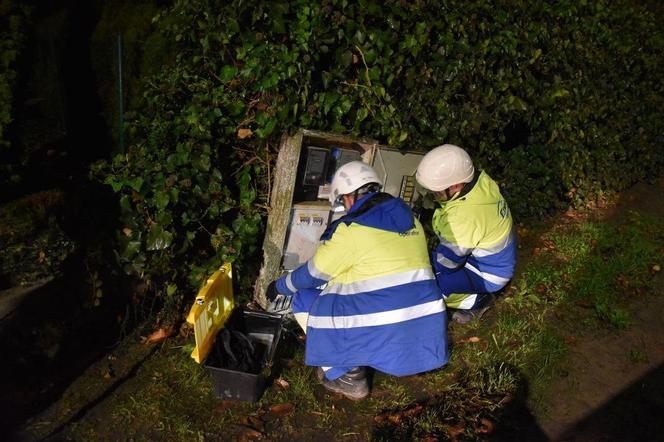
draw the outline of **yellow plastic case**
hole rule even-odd
[[[228,319],[232,312],[234,307],[232,279],[232,267],[230,263],[224,263],[224,265],[208,279],[206,284],[198,293],[186,321],[194,326],[196,347],[190,355],[199,364],[206,359],[214,343],[216,335]]]

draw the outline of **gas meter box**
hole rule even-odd
[[[207,368],[217,397],[253,402],[258,400],[264,391],[281,334],[281,315],[233,307],[232,266],[226,263],[209,278],[206,284],[199,292],[187,318],[188,322],[194,326],[196,345],[191,355],[193,359]]]
[[[293,202],[311,202],[321,200],[327,200],[329,193],[329,186],[333,176],[337,169],[348,162],[362,160],[361,156],[364,151],[359,148],[354,148],[343,147],[336,145],[325,146],[313,145],[305,145],[302,149],[300,158],[298,162],[298,175],[294,190],[294,197]]]

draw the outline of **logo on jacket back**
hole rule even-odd
[[[497,203],[498,205],[498,211],[501,218],[503,218],[503,219],[507,217],[509,213],[509,209],[505,200],[501,200]]]
[[[408,236],[417,236],[419,235],[419,231],[415,228],[412,228],[411,230],[401,233],[399,233],[399,236],[405,237]]]

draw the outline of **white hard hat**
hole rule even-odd
[[[432,191],[442,191],[453,185],[461,183],[467,183],[471,181],[474,175],[474,167],[471,159],[467,152],[458,146],[449,144],[445,144],[437,147],[428,152],[421,161],[418,166],[416,174],[416,179],[420,185]]]
[[[332,180],[330,189],[329,202],[333,205],[337,202],[342,195],[351,193],[370,183],[383,184],[374,169],[369,165],[360,161],[352,161],[340,167],[336,172]]]

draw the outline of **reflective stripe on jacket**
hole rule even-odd
[[[433,228],[440,241],[432,257],[435,272],[450,273],[463,266],[492,284],[502,288],[513,276],[516,259],[516,241],[511,213],[496,183],[486,173],[482,171],[469,187],[449,201],[441,202],[441,207],[435,211],[433,218]]]
[[[308,262],[277,282],[278,291],[292,293],[300,289],[326,285],[309,312],[305,361],[310,366],[369,366],[392,375],[409,375],[440,367],[448,361],[445,306],[429,262],[424,231],[405,203],[398,198],[391,198],[378,204],[348,223],[339,223],[329,239],[321,243],[315,254]],[[369,195],[350,208],[349,215],[357,210],[374,195]]]

